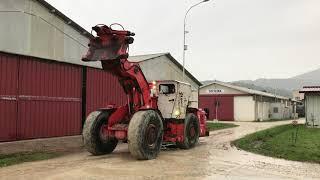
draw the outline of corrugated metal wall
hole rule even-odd
[[[18,81],[17,83],[18,77],[18,58],[14,56],[0,53],[0,129],[0,141],[7,141],[16,139],[17,117],[17,89]]]
[[[207,109],[209,112],[209,119],[212,120],[217,118],[218,120],[233,121],[234,121],[234,97],[232,96],[211,95],[210,95],[200,95],[199,98],[199,107],[203,109]],[[216,110],[216,102],[220,103]],[[217,110],[217,114],[216,112]]]
[[[320,128],[320,94],[316,94],[308,93],[305,96],[306,114],[307,124],[310,126],[312,126]]]
[[[43,61],[38,61],[38,59],[22,56],[0,53],[0,141],[5,141],[57,136],[74,135],[80,134],[81,130],[81,101],[82,95],[81,91],[82,83],[82,68],[79,66]]]
[[[81,88],[82,86],[81,67],[71,65],[56,63],[50,63],[43,61],[37,61],[31,58],[21,57],[19,62],[19,79],[18,118],[19,122],[18,131],[18,138],[23,139],[72,135],[80,134],[81,130]]]
[[[87,72],[86,77],[87,75],[86,88],[86,113],[87,115],[91,112],[99,108],[101,108],[105,107],[109,104],[114,104],[118,106],[126,103],[126,96],[116,77],[112,76],[111,74],[100,69],[91,68],[87,68]]]

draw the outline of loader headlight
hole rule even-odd
[[[181,114],[180,110],[176,110],[174,113],[175,116],[179,116]]]
[[[150,83],[150,87],[149,85],[150,89],[150,95],[151,97],[155,97],[157,92],[156,82],[154,80],[151,85]]]

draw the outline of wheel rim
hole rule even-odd
[[[149,124],[146,130],[145,138],[146,140],[147,145],[151,148],[154,148],[156,144],[157,138],[157,129],[155,125],[153,124]]]
[[[191,138],[195,137],[195,133],[196,135],[195,131],[195,127],[193,125],[190,127],[190,131],[188,132],[190,132],[190,136]]]

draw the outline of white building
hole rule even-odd
[[[305,113],[307,125],[311,127],[316,127],[320,128],[320,86],[306,86],[299,92],[305,94],[304,102],[305,100]]]
[[[286,119],[294,117],[295,109],[295,103],[288,98],[264,92],[233,85],[228,83],[216,82],[209,84],[201,87],[199,93],[199,107],[205,109],[209,115],[209,119],[227,120],[234,121],[261,121],[273,119]]]
[[[299,90],[293,90],[292,93],[293,99],[297,101],[302,101],[304,98],[304,93],[300,93]]]
[[[1,41],[6,43],[0,43],[0,51],[22,55],[41,58],[49,60],[93,67],[97,68],[101,68],[100,62],[94,62],[86,63],[81,60],[82,55],[86,53],[89,40],[92,36],[91,34],[75,22],[70,19],[61,12],[43,0],[1,0],[0,7],[1,14],[0,17],[0,37]]]
[[[183,80],[183,68],[181,64],[176,60],[172,57],[170,53],[160,53],[156,54],[152,54],[135,56],[130,56],[127,60],[134,62],[138,62],[145,76],[148,81],[159,80],[176,80],[184,82],[188,82],[194,88],[192,89],[198,90],[199,88],[202,84],[190,73],[186,70],[185,71],[185,80]]]

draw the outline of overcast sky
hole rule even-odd
[[[223,81],[264,78],[288,78],[320,67],[320,0],[212,0],[193,9],[190,13],[187,20],[187,43],[190,47],[186,53],[186,68],[199,80],[215,79]],[[52,5],[89,31],[92,26],[99,23],[110,24],[115,22],[120,23],[127,29],[136,33],[134,44],[130,48],[130,55],[170,52],[182,64],[183,34],[183,20],[185,12],[189,6],[200,1],[194,0],[80,0],[75,1],[57,0],[46,0]]]

